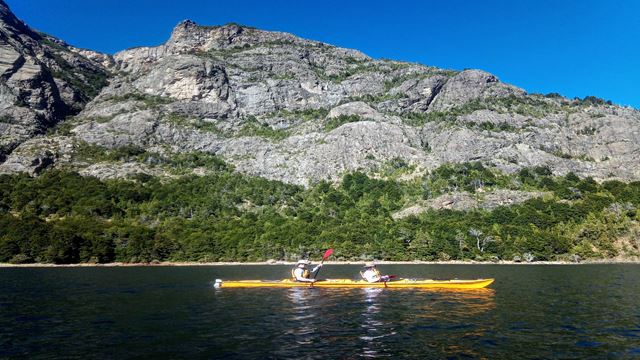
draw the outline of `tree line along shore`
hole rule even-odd
[[[76,263],[64,264],[42,263],[26,263],[22,264],[4,263],[0,263],[0,268],[56,268],[101,267],[105,268],[114,267],[200,267],[223,266],[293,266],[297,263],[289,261],[262,261],[258,262],[159,262],[137,263],[114,262],[110,263]],[[442,265],[520,265],[528,266],[549,265],[605,265],[628,264],[640,264],[640,258],[633,258],[611,259],[588,259],[580,262],[560,261],[550,261],[518,262],[503,260],[495,262],[489,261],[462,260],[446,261],[384,261],[376,262],[377,265],[431,265],[435,266]],[[336,265],[340,266],[345,265],[361,266],[364,262],[360,261],[325,261],[324,264],[329,266]]]
[[[574,175],[555,176],[545,167],[529,168],[510,175],[479,163],[445,165],[408,180],[399,180],[414,169],[403,161],[391,162],[374,177],[360,172],[348,173],[336,184],[324,181],[303,187],[240,174],[218,158],[205,154],[192,154],[188,161],[191,167],[205,166],[211,170],[207,175],[160,178],[142,175],[126,180],[101,180],[65,170],[49,170],[37,177],[22,175],[0,175],[0,263],[90,264],[187,262],[196,263],[291,261],[301,258],[317,259],[326,248],[335,248],[334,260],[341,261],[421,261],[536,262],[547,261],[570,262],[593,260],[637,259],[640,247],[640,182],[596,181]],[[460,210],[426,208],[410,216],[399,218],[393,215],[414,204],[454,192],[464,192],[477,199],[493,188],[545,193],[516,205]]]

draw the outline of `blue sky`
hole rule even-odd
[[[388,58],[453,69],[477,68],[491,72],[504,81],[523,88],[530,92],[558,92],[569,97],[593,95],[640,109],[640,1],[631,0],[609,1],[580,0],[570,1],[529,0],[517,1],[495,0],[471,1],[353,1],[260,1],[252,0],[230,1],[172,0],[5,0],[16,14],[34,28],[58,37],[76,46],[112,53],[129,47],[160,44],[167,39],[174,25],[184,19],[191,19],[201,24],[212,25],[236,22],[264,29],[290,32],[299,36],[359,50],[375,58]]]

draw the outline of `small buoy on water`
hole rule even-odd
[[[220,288],[222,285],[222,280],[220,279],[216,279],[213,286],[215,288]]]

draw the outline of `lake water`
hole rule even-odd
[[[439,291],[388,289],[212,289],[213,279],[276,279],[288,276],[288,266],[139,267],[130,268],[0,268],[0,358],[315,358],[320,359],[349,358],[576,358],[640,358],[640,265],[517,266],[493,265],[381,265],[382,272],[410,278],[463,278],[496,277],[496,282],[487,289],[468,291]],[[354,277],[360,267],[347,265],[326,265],[319,277]]]

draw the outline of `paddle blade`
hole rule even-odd
[[[327,250],[326,251],[324,254],[322,259],[323,261],[327,259],[328,257],[332,255],[333,251],[333,249],[331,248]]]

